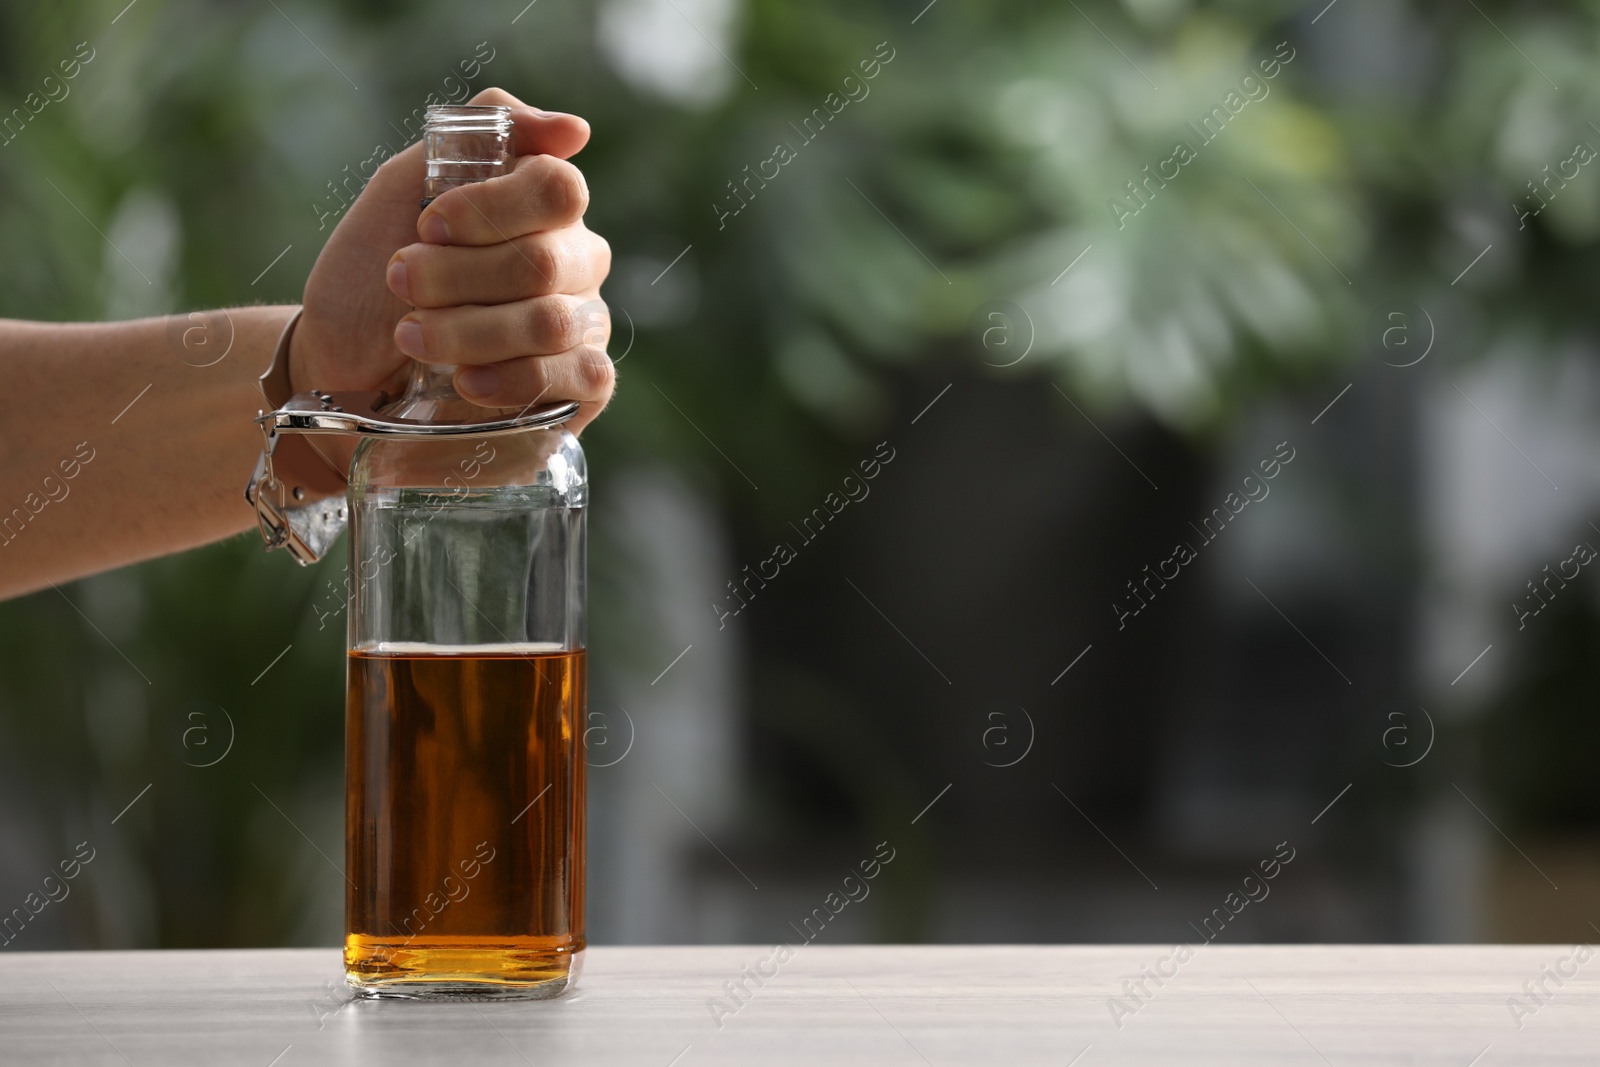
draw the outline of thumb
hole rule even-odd
[[[474,105],[497,105],[511,108],[515,132],[515,151],[517,155],[548,155],[563,159],[573,156],[588,143],[591,128],[585,119],[571,114],[544,111],[526,104],[508,92],[496,86],[479,91],[469,102]]]

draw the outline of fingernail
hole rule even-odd
[[[469,396],[488,398],[498,390],[500,383],[500,375],[490,366],[472,366],[459,372],[456,381],[458,391]]]
[[[409,292],[406,262],[401,258],[397,258],[390,263],[387,269],[386,276],[387,283],[396,296],[408,303],[412,302]]]
[[[425,352],[421,326],[416,321],[407,319],[402,321],[398,326],[395,332],[395,344],[405,355],[413,357],[421,357]]]
[[[419,226],[419,233],[425,243],[436,244],[450,244],[450,232],[448,224],[444,218],[437,213],[432,213],[422,220]]]

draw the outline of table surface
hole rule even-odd
[[[705,1064],[1043,1065],[1095,1067],[1106,1064],[1435,1064],[1453,1067],[1596,1062],[1600,1057],[1600,959],[1577,959],[1572,946],[1203,946],[1181,962],[1165,946],[803,946],[780,965],[765,946],[591,948],[578,990],[555,1001],[452,1003],[353,1000],[343,986],[336,949],[303,950],[15,953],[0,954],[0,1064],[149,1065],[467,1064],[698,1067]],[[767,976],[734,1000],[725,986],[756,966]],[[1130,995],[1122,985],[1148,967],[1162,977]]]

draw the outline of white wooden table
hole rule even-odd
[[[1141,1002],[1124,994],[1121,981],[1147,965],[1173,971],[1163,946],[811,947],[783,965],[732,1014],[713,1020],[712,997],[733,1008],[722,985],[771,952],[765,947],[591,948],[579,992],[554,1002],[448,1003],[351,1001],[343,989],[335,950],[0,953],[0,1064],[299,1067],[306,1064],[601,1065],[696,1067],[707,1064],[1040,1065],[1175,1064],[1436,1064],[1447,1067],[1600,1062],[1600,955],[1578,966],[1568,946],[1204,946]],[[1546,967],[1577,975],[1543,982],[1550,995],[1536,1005],[1522,989]],[[1111,996],[1136,1010],[1113,1023]],[[1507,1000],[1515,996],[1528,1011],[1515,1018]]]

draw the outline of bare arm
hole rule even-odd
[[[577,168],[565,160],[587,142],[588,125],[574,116],[540,112],[493,88],[473,102],[512,106],[518,157],[512,173],[438,196],[419,216],[424,164],[421,144],[384,162],[330,237],[307,282],[303,317],[293,336],[288,368],[294,389],[400,389],[413,359],[460,366],[455,381],[461,395],[490,407],[519,407],[537,399],[582,401],[574,431],[592,419],[610,398],[615,376],[604,349],[610,322],[593,314],[611,256],[607,244],[582,225],[588,190]],[[242,492],[262,445],[253,420],[264,404],[257,384],[295,307],[254,307],[111,324],[52,324],[0,320],[0,599],[219,539],[256,525]],[[342,469],[351,446],[318,443]]]
[[[240,495],[262,443],[253,421],[263,404],[256,382],[294,308],[254,307],[187,317],[104,324],[46,324],[0,320],[0,462],[0,597],[13,596],[98,571],[216,540],[254,526],[254,516]],[[220,353],[231,339],[231,347],[220,361],[204,367],[190,365],[212,359],[205,347]]]

